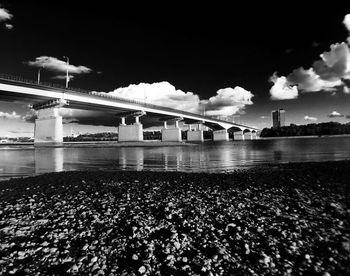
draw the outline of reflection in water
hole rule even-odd
[[[64,170],[85,170],[89,169],[116,170],[151,170],[166,171],[175,170],[179,171],[210,172],[232,171],[242,166],[249,166],[266,163],[273,163],[337,160],[349,159],[350,153],[350,137],[339,137],[335,138],[316,138],[263,140],[216,142],[205,142],[194,146],[158,147],[134,147],[62,148],[44,148],[40,149],[15,147],[0,147],[0,179],[9,177],[30,175],[48,172],[58,172]]]
[[[140,147],[130,148],[132,147],[126,147],[124,148],[119,148],[119,166],[124,170],[128,169],[143,170],[144,166],[144,148]]]
[[[36,148],[34,151],[35,169],[35,173],[38,174],[48,172],[58,172],[63,171],[64,155],[64,148]]]

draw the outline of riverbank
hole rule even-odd
[[[132,171],[108,172],[96,171],[51,173],[39,176],[0,182],[0,274],[53,274],[76,273],[100,275],[288,275],[349,275],[350,271],[350,161],[302,163],[271,165],[225,174],[162,172],[136,172]]]

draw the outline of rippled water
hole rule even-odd
[[[0,147],[0,179],[12,177],[33,175],[48,172],[56,172],[66,170],[84,170],[91,169],[124,170],[191,171],[197,172],[201,171],[210,172],[216,172],[231,171],[239,168],[266,163],[275,163],[317,161],[339,160],[350,159],[350,137],[327,137],[321,138],[275,139],[267,140],[212,142],[205,142],[194,146],[158,147],[119,147],[113,148],[109,147],[87,148],[47,148],[35,149],[31,147],[14,147],[4,146]]]

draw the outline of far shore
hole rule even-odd
[[[309,138],[329,138],[346,137],[350,137],[350,134],[340,134],[338,135],[317,135],[299,136],[288,136],[270,137],[260,137],[257,139],[263,140],[280,139],[292,139]]]
[[[186,140],[179,142],[163,142],[160,140],[146,140],[142,141],[129,142],[107,141],[85,141],[67,142],[63,142],[63,145],[59,145],[55,146],[50,145],[49,147],[141,147],[178,146],[189,146],[198,145],[201,141],[195,142],[189,142]],[[268,137],[257,137],[256,141],[257,140],[268,140],[291,139],[318,138],[331,138],[350,137],[350,134],[340,134],[338,135],[321,135],[299,136],[290,136]],[[34,142],[14,142],[10,143],[0,143],[0,147],[11,146],[34,146]],[[213,140],[205,139],[204,142],[210,142]],[[41,145],[40,147],[45,147],[45,145]],[[230,139],[230,141],[236,141],[234,140]],[[251,141],[250,139],[245,141]],[[243,140],[236,140],[241,141]]]

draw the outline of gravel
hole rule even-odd
[[[337,162],[303,163],[271,165],[224,174],[165,172],[145,172],[123,171],[119,172],[83,171],[52,173],[39,176],[0,182],[0,275],[63,275],[67,274],[116,275],[350,275],[350,160]]]

